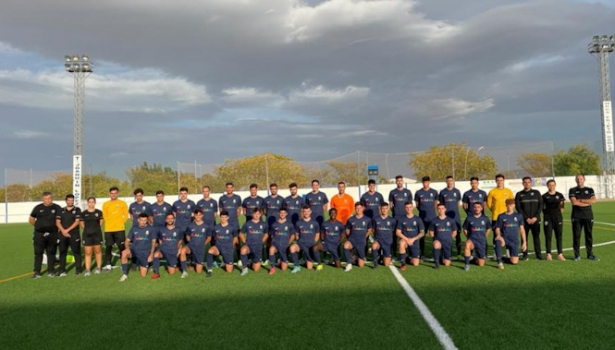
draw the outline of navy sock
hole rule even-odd
[[[298,256],[296,252],[292,252],[294,253],[291,253],[291,258],[293,262],[294,266],[299,266],[298,260]]]
[[[312,251],[317,264],[321,264],[321,259],[320,252],[318,250],[314,249]]]
[[[494,246],[494,250],[498,264],[502,262],[501,251],[501,246],[499,241],[496,241],[495,245]]]
[[[373,263],[374,267],[377,267],[378,263],[378,249],[372,249],[372,255]]]
[[[246,254],[241,254],[240,257],[242,263],[242,267],[245,268],[249,267],[248,266],[248,255]]]
[[[208,270],[212,270],[213,267],[214,255],[210,253],[208,253],[207,256],[207,268]]]
[[[407,257],[406,253],[400,253],[400,261],[402,266],[406,265],[406,255]]]
[[[153,269],[153,272],[157,274],[159,273],[160,261],[160,259],[158,258],[154,258],[153,261],[152,265]]]
[[[434,247],[433,252],[434,259],[435,265],[435,266],[439,266],[440,264],[440,255],[441,249],[435,249]]]
[[[346,259],[347,264],[351,264],[351,251],[352,250],[344,249],[344,255]]]
[[[181,265],[182,272],[187,272],[187,264],[186,260],[181,260],[180,263],[180,267]]]
[[[464,256],[464,260],[466,265],[468,265],[470,262],[470,256]]]
[[[269,255],[269,263],[271,267],[275,267],[276,260],[275,258],[275,254],[271,254],[273,255]]]
[[[128,264],[121,264],[122,272],[125,275],[129,274],[128,273]]]

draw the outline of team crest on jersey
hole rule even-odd
[[[480,196],[478,197],[482,199],[482,194],[477,195]]]
[[[319,195],[318,198],[319,202],[321,199],[321,197]]]
[[[588,194],[588,191],[586,189],[584,193],[587,194]],[[52,210],[52,212],[53,212],[53,211]]]
[[[147,235],[149,235],[149,231],[147,229],[145,233]]]
[[[55,210],[51,210],[51,213],[54,214],[55,212]],[[587,193],[587,192],[586,191],[586,193]]]
[[[260,204],[259,203],[259,201],[256,201],[256,205]]]
[[[226,233],[227,234],[229,234],[229,230],[227,228]]]
[[[485,225],[485,222],[483,221],[481,221],[481,225]]]
[[[366,222],[364,221],[363,220],[362,225],[366,225]]]
[[[234,205],[236,202],[236,200],[234,198],[233,201]]]
[[[530,196],[534,196],[534,193],[532,192],[531,191]]]
[[[518,221],[516,217],[515,216],[514,220],[516,223]]]
[[[280,204],[280,201],[278,200],[275,202],[278,204]]]
[[[177,233],[175,232],[173,232],[173,237],[176,237],[177,235]]]
[[[144,206],[143,205],[142,210],[146,210],[146,207]]]
[[[204,228],[200,230],[202,231],[201,232],[205,233],[203,232],[205,232],[205,228]]]
[[[387,226],[390,226],[391,224],[388,220],[387,222]]]
[[[95,217],[98,217],[98,213],[95,213]]]
[[[310,229],[313,229],[313,224],[310,224]]]
[[[446,223],[447,227],[450,227],[450,223],[448,222]]]
[[[559,199],[559,196],[557,195],[554,197],[557,199]]]
[[[404,193],[404,197],[407,197],[407,193]]]
[[[333,229],[336,231],[340,230],[339,229],[337,226]]]
[[[454,197],[457,197],[456,193],[454,193]]]
[[[413,226],[417,226],[417,222],[415,220],[413,223]]]
[[[264,226],[260,225],[260,229],[263,229],[263,227]]]
[[[190,209],[192,207],[189,205],[187,205],[187,208]]]
[[[75,214],[77,212],[74,210],[73,209],[72,214]]]

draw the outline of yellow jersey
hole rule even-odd
[[[118,199],[114,200],[110,200],[104,203],[102,209],[104,220],[105,232],[125,231],[125,221],[129,219],[128,209],[128,205],[123,200]]]
[[[514,194],[510,189],[506,188],[498,189],[497,187],[490,190],[487,199],[487,207],[490,208],[492,221],[496,221],[500,214],[506,212],[506,205],[505,203],[506,199],[510,198],[514,199]]]

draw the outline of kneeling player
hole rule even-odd
[[[252,258],[252,267],[255,272],[259,271],[261,266],[262,254],[264,242],[266,242],[268,237],[268,228],[267,223],[261,221],[262,210],[259,208],[254,208],[252,214],[252,220],[245,222],[240,231],[240,239],[243,244],[240,250],[240,256],[242,263],[242,270],[241,275],[243,276],[248,273],[248,258]]]
[[[491,225],[490,221],[483,213],[483,207],[481,202],[475,202],[472,207],[472,214],[467,217],[463,225],[463,231],[466,237],[464,260],[465,260],[465,270],[468,271],[470,267],[469,262],[470,264],[471,251],[475,249],[478,266],[484,266],[486,254],[486,240],[491,230]]]
[[[375,240],[372,244],[372,248],[373,268],[377,268],[378,264],[379,254],[380,249],[382,249],[384,266],[389,267],[391,260],[391,247],[393,244],[393,236],[396,232],[397,220],[389,216],[388,217],[389,208],[389,204],[385,202],[382,202],[379,207],[380,215],[376,215],[373,220],[374,232]]]
[[[358,256],[357,264],[359,267],[363,267],[365,260],[365,250],[367,237],[373,232],[372,225],[372,220],[368,217],[364,215],[364,206],[358,201],[355,205],[355,215],[348,219],[346,226],[346,232],[347,240],[344,244],[344,252],[347,263],[344,271],[347,272],[352,269],[351,252],[355,248]]]
[[[526,239],[526,234],[524,228],[522,215],[514,211],[515,207],[515,203],[514,199],[510,198],[505,200],[507,211],[499,215],[496,222],[495,231],[494,247],[499,269],[504,269],[501,254],[501,247],[506,247],[510,252],[510,264],[515,265],[519,262],[518,253],[519,244],[518,239],[520,233],[522,241],[522,251],[525,251],[527,246]]]
[[[298,237],[297,242],[290,247],[291,258],[293,259],[294,267],[291,273],[295,273],[301,270],[297,260],[297,253],[303,252],[306,263],[306,268],[310,270],[313,268],[313,259],[316,259],[316,270],[319,271],[323,269],[321,262],[320,252],[318,250],[318,243],[320,236],[320,227],[317,221],[311,218],[312,211],[310,206],[306,204],[302,209],[302,218],[296,223],[295,227],[296,233]]]
[[[287,220],[287,209],[283,207],[279,209],[277,221],[273,222],[270,228],[271,243],[272,243],[269,249],[269,262],[271,267],[268,274],[274,274],[276,271],[276,252],[280,257],[280,266],[282,270],[286,270],[288,266],[288,257],[287,253],[291,242],[293,241],[295,234],[295,227],[291,222]]]
[[[211,233],[212,227],[208,226],[203,220],[203,213],[202,209],[198,208],[194,210],[194,221],[187,226],[186,233],[186,238],[188,241],[188,246],[183,247],[180,254],[180,262],[182,270],[182,278],[186,278],[188,275],[186,258],[187,260],[187,255],[192,254],[192,256],[196,265],[195,268],[196,273],[201,273],[203,269],[203,263],[206,245],[211,241]]]
[[[455,221],[446,215],[446,207],[444,203],[440,203],[437,205],[438,217],[433,220],[429,228],[429,234],[433,241],[433,253],[435,265],[435,269],[438,269],[440,265],[440,257],[442,253],[443,262],[445,266],[450,266],[452,251],[452,240],[457,236],[457,225]]]
[[[341,222],[337,220],[337,209],[333,208],[329,210],[329,220],[324,222],[321,228],[321,245],[319,245],[319,249],[326,253],[328,252],[331,256],[337,268],[341,267],[340,252],[341,243],[344,237],[345,227]]]
[[[215,256],[222,255],[222,258],[225,265],[225,270],[229,273],[233,272],[234,264],[234,248],[238,240],[236,235],[237,231],[235,227],[229,223],[229,216],[227,210],[222,210],[220,213],[220,224],[215,226],[213,230],[213,236],[215,240],[215,245],[208,250],[207,261],[207,267],[206,278],[211,276],[214,259]]]
[[[145,277],[147,273],[149,262],[153,261],[153,256],[156,245],[156,241],[154,235],[154,230],[148,223],[148,213],[140,213],[138,219],[138,226],[133,226],[130,231],[128,236],[125,241],[125,248],[122,252],[121,259],[121,267],[123,273],[119,281],[122,282],[128,279],[128,261],[134,256],[139,267],[141,276]]]
[[[399,239],[399,254],[401,265],[400,270],[406,270],[406,262],[407,250],[410,250],[410,261],[413,266],[418,266],[420,262],[420,241],[425,235],[425,229],[424,224],[421,218],[414,215],[413,210],[414,207],[411,201],[407,201],[404,206],[406,215],[398,220],[397,225],[396,234]]]
[[[175,274],[178,262],[178,257],[181,251],[183,243],[184,233],[175,227],[175,216],[173,212],[167,213],[165,218],[166,226],[158,229],[157,239],[160,243],[159,250],[154,252],[154,259],[152,264],[154,273],[151,279],[156,279],[160,277],[159,271],[160,265],[160,259],[164,258],[166,261],[167,272],[171,275]]]

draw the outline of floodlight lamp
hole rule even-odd
[[[82,57],[82,61],[87,62],[89,59],[90,58],[86,55],[83,55]]]
[[[73,63],[72,68],[74,71],[79,72],[80,70],[80,65],[77,63]]]
[[[73,55],[72,58],[73,61],[76,62],[79,60],[79,56],[77,55]]]
[[[599,36],[593,36],[592,41],[594,42],[598,42],[599,40]]]
[[[608,42],[609,38],[607,35],[603,35],[601,38],[602,41],[604,42]]]
[[[89,72],[90,70],[90,65],[88,63],[84,63],[82,66],[84,72]]]
[[[65,62],[71,62],[71,56],[67,55],[65,55]]]

